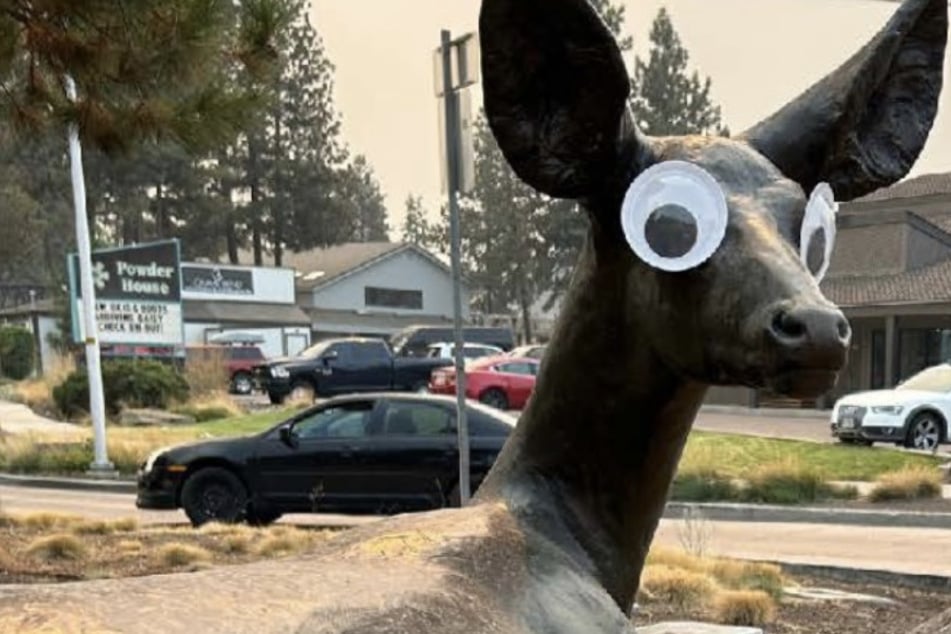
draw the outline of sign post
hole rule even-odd
[[[465,400],[466,392],[466,378],[464,369],[462,322],[461,275],[461,236],[457,195],[472,188],[471,170],[465,169],[465,165],[471,164],[471,146],[465,156],[461,141],[460,100],[457,91],[477,82],[478,51],[474,34],[469,34],[453,41],[449,30],[441,30],[441,46],[436,52],[436,94],[443,99],[444,140],[446,176],[445,182],[448,196],[453,287],[454,325],[454,361],[456,376],[457,414],[457,431],[459,458],[459,481],[460,505],[467,504],[471,496],[469,438]]]
[[[86,198],[81,149],[77,124],[71,123],[68,128],[68,139],[79,265],[79,274],[85,302],[82,306],[82,318],[86,335],[84,339],[90,401],[90,411],[94,435],[94,458],[89,470],[91,474],[115,475],[115,466],[108,460],[106,440],[104,397],[100,361],[100,350],[97,336],[98,331],[95,310],[95,294],[93,286],[90,237],[86,209]],[[67,97],[71,102],[77,99],[75,83],[71,77],[65,76]]]

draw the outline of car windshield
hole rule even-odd
[[[926,369],[911,377],[896,387],[896,390],[916,390],[938,392],[946,392],[951,391],[951,365],[944,364]]]
[[[326,351],[330,344],[330,342],[324,341],[315,344],[305,349],[298,354],[299,357],[310,358],[314,358],[318,357]]]

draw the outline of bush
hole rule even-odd
[[[15,380],[23,380],[30,376],[34,368],[35,349],[33,336],[28,330],[18,327],[0,327],[0,372],[5,377]]]
[[[206,549],[201,547],[183,543],[173,542],[164,545],[154,554],[156,562],[163,566],[172,567],[188,566],[192,564],[205,562],[211,560],[212,554]]]
[[[735,500],[741,497],[738,486],[728,477],[711,470],[705,469],[692,469],[679,472],[674,480],[671,492],[671,499],[679,501],[696,502],[702,502],[728,500]]]
[[[644,570],[641,586],[647,600],[660,602],[674,607],[680,610],[692,610],[700,608],[707,604],[717,590],[716,582],[706,574],[695,572],[681,568],[675,568],[662,565],[649,565]]]
[[[908,467],[901,470],[884,474],[879,477],[874,487],[869,494],[869,499],[874,502],[901,500],[932,499],[942,497],[942,477],[939,470],[921,467]]]
[[[776,611],[775,601],[767,593],[760,591],[739,590],[735,591],[724,591],[718,594],[714,602],[714,609],[715,619],[720,623],[737,626],[759,627],[774,620]]]
[[[86,549],[82,542],[73,535],[63,534],[58,534],[38,538],[31,543],[27,549],[27,553],[44,561],[67,560],[79,560],[86,557]]]
[[[746,501],[757,503],[778,504],[794,504],[831,499],[854,499],[857,495],[857,489],[853,487],[836,487],[827,483],[822,474],[815,470],[792,462],[780,462],[762,466],[754,470],[750,476],[743,494]]]
[[[189,393],[189,386],[180,373],[170,366],[154,360],[111,360],[103,363],[102,369],[105,405],[111,415],[117,414],[122,407],[147,407],[165,409],[173,401],[185,401]],[[89,396],[88,379],[85,368],[74,372],[53,390],[53,397],[58,409],[66,416],[73,416],[88,411]]]

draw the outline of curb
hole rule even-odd
[[[124,494],[136,493],[136,481],[125,479],[107,479],[75,478],[5,474],[0,474],[0,485],[65,490],[80,490]]]
[[[815,420],[829,421],[831,410],[800,409],[762,408],[753,408],[745,406],[715,405],[702,405],[698,414],[717,414],[756,417]]]
[[[716,503],[689,503],[672,501],[667,504],[663,517],[667,519],[689,520],[692,514],[706,520],[765,523],[806,523],[869,526],[896,526],[918,528],[938,528],[951,529],[951,513],[850,509],[840,509],[809,507],[791,507],[771,505]]]
[[[793,575],[802,574],[853,584],[858,580],[863,582],[878,583],[884,585],[898,585],[928,590],[951,590],[951,577],[935,575],[900,572],[876,569],[850,568],[837,566],[797,563],[778,561],[767,561],[763,560],[762,563],[772,563],[778,565],[785,571]]]

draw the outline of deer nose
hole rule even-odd
[[[847,320],[839,310],[831,307],[797,306],[779,309],[775,314],[770,325],[768,334],[787,359],[805,367],[838,368],[843,364],[851,336],[851,329]]]

